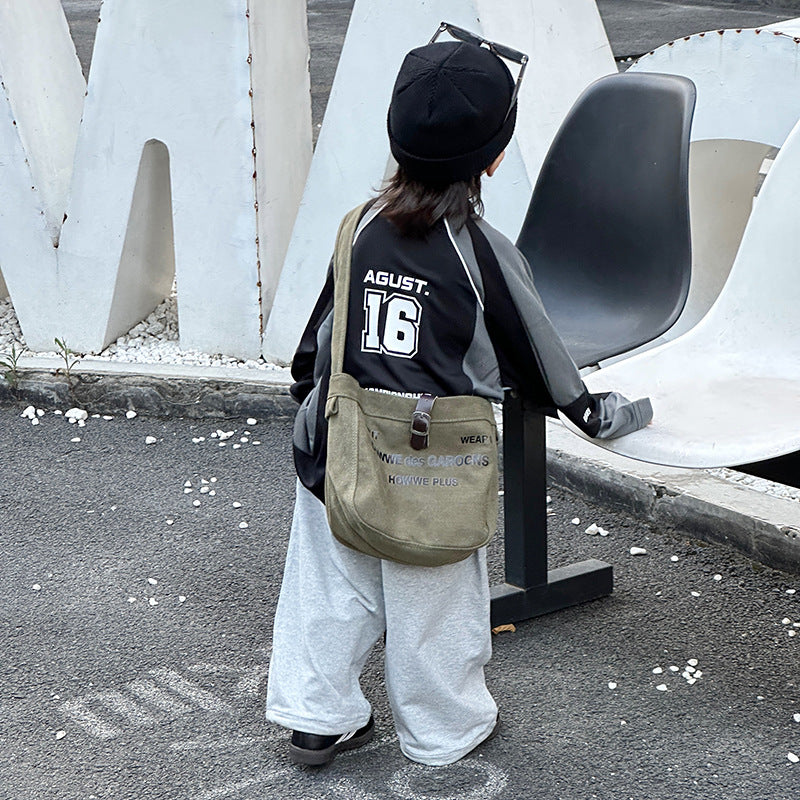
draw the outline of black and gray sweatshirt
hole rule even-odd
[[[544,413],[555,414],[557,408],[590,437],[614,438],[647,425],[653,413],[647,399],[630,402],[618,394],[589,394],[575,364],[552,325],[535,288],[528,262],[510,241],[481,218],[471,219],[458,231],[445,220],[439,221],[423,240],[405,237],[373,207],[361,219],[354,238],[344,370],[365,387],[412,394],[429,393],[438,396],[475,394],[500,403],[506,391],[515,391]],[[294,429],[295,462],[302,482],[321,497],[324,478],[326,424],[324,410],[331,360],[330,348],[333,312],[333,276],[331,270],[304,332],[292,364],[292,395],[301,403]]]

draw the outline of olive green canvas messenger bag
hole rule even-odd
[[[498,463],[497,432],[491,402],[476,396],[435,397],[424,393],[419,399],[361,388],[355,379],[343,371],[353,236],[363,209],[357,208],[346,216],[339,230],[334,258],[334,306],[331,377],[325,412],[328,424],[325,500],[330,528],[338,541],[363,553],[409,565],[436,566],[460,561],[489,542],[496,529],[498,498]]]

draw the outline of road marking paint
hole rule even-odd
[[[145,679],[138,679],[127,684],[126,688],[143,701],[162,711],[172,714],[183,714],[192,711],[191,705],[175,698],[152,681]]]
[[[189,682],[176,672],[163,668],[149,670],[150,674],[177,694],[190,700],[204,710],[214,713],[232,713],[229,705],[208,691]]]
[[[152,725],[158,720],[146,711],[139,703],[116,690],[111,690],[92,693],[83,699],[95,699],[111,711],[122,716],[130,723],[136,726]]]
[[[226,665],[203,663],[190,666],[189,671],[194,673],[218,675],[223,674],[229,674],[241,676],[234,690],[237,696],[245,694],[257,694],[261,685],[268,675],[269,669],[268,664],[260,664],[250,667],[238,667]]]
[[[109,724],[96,715],[86,706],[86,698],[80,698],[66,702],[61,705],[59,710],[73,721],[82,727],[91,735],[96,738],[107,741],[120,735],[124,731]]]
[[[292,768],[283,767],[283,768],[270,770],[266,769],[261,771],[251,778],[235,782],[228,783],[223,786],[200,795],[193,796],[195,800],[217,800],[240,792],[255,785],[270,782],[278,778],[286,778],[296,771]]]
[[[467,759],[439,769],[451,774],[467,770],[481,772],[486,776],[484,782],[468,791],[462,787],[457,794],[444,796],[436,791],[435,800],[489,800],[498,796],[506,788],[508,781],[507,774],[495,766],[486,762]],[[417,778],[431,777],[431,767],[418,764],[410,764],[398,770],[389,781],[388,786],[398,796],[404,800],[434,800],[434,795],[424,794],[412,787]],[[464,778],[454,776],[450,782],[463,786]]]

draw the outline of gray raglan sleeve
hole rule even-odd
[[[481,219],[477,224],[486,237],[496,256],[513,304],[517,311],[534,358],[554,404],[576,425],[588,435],[596,438],[611,439],[630,433],[647,425],[652,418],[652,407],[648,397],[630,401],[620,394],[615,392],[599,395],[590,394],[581,380],[578,368],[549,318],[534,284],[530,267],[522,254],[509,240]]]

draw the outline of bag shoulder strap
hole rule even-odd
[[[331,351],[331,374],[341,373],[343,369],[348,313],[351,265],[353,241],[356,229],[365,211],[373,201],[369,201],[348,212],[343,219],[338,230],[333,262],[334,286],[334,300]]]

